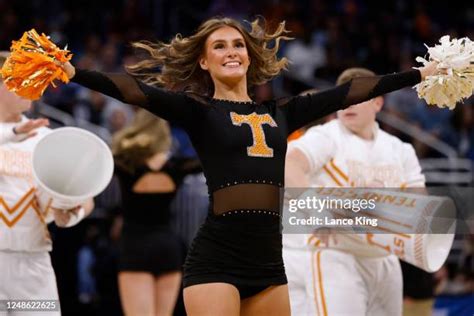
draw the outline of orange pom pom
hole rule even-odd
[[[1,74],[8,89],[20,96],[32,100],[36,100],[40,98],[47,87],[51,84],[56,87],[54,80],[58,79],[65,83],[70,82],[66,72],[62,69],[61,65],[71,59],[72,55],[67,49],[61,50],[44,34],[40,35],[33,29],[24,33],[20,41],[12,41],[11,51],[10,55],[5,62],[1,70]]]

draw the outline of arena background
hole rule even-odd
[[[426,54],[425,44],[432,46],[443,35],[474,38],[474,6],[472,2],[410,1],[406,0],[390,1],[325,0],[291,1],[207,0],[203,1],[163,0],[140,0],[77,1],[38,0],[34,1],[0,1],[0,49],[8,50],[12,39],[18,39],[23,32],[32,28],[50,35],[53,41],[69,48],[74,54],[73,62],[76,66],[111,72],[123,70],[123,65],[136,61],[129,44],[133,40],[168,40],[177,33],[188,35],[205,19],[218,15],[250,20],[258,15],[263,16],[271,26],[285,19],[294,40],[285,44],[280,52],[292,61],[289,71],[270,84],[259,86],[252,92],[256,101],[296,94],[310,88],[324,89],[333,85],[338,74],[347,67],[360,66],[369,68],[380,74],[408,69],[414,66],[415,57]],[[92,215],[73,229],[59,229],[52,224],[50,228],[54,239],[53,263],[56,271],[63,315],[120,315],[121,311],[116,282],[116,244],[119,237],[120,197],[117,184],[114,180],[104,193],[96,198],[96,207]],[[382,128],[414,145],[427,179],[427,185],[473,186],[474,130],[473,97],[458,106],[454,111],[429,107],[417,97],[413,89],[405,89],[386,96],[384,108],[379,118]],[[134,115],[134,108],[73,84],[48,89],[30,115],[50,118],[53,128],[65,125],[78,126],[92,131],[110,143],[111,135],[128,124]],[[474,236],[457,236],[445,266],[433,276],[432,285],[427,289],[405,277],[406,289],[413,296],[436,295],[434,315],[464,315],[462,311],[472,310],[474,303]],[[190,175],[182,186],[174,204],[174,226],[188,245],[206,214],[207,192],[202,175]],[[179,128],[173,127],[173,154],[190,157],[195,155],[187,137]],[[175,310],[175,315],[185,315],[181,300]]]

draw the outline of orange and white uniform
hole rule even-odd
[[[35,199],[35,188],[32,176],[32,153],[35,146],[42,137],[51,131],[44,127],[37,130],[38,134],[21,142],[9,141],[13,140],[12,136],[4,133],[0,145],[0,283],[0,300],[58,300],[58,295],[55,276],[51,263],[49,253],[52,249],[52,242],[46,225],[53,220],[53,215],[39,208]],[[11,131],[14,124],[8,123],[0,123],[0,131]],[[58,315],[60,312],[44,313],[40,312],[35,315]],[[23,121],[28,120],[23,116]]]
[[[284,234],[283,239],[283,253],[289,286],[292,315],[362,315],[402,315],[402,277],[400,265],[397,256],[387,255],[383,257],[370,257],[358,256],[342,251],[325,247],[317,247],[311,235],[297,234]],[[425,182],[419,163],[412,146],[381,130],[376,123],[374,127],[374,139],[370,141],[362,139],[347,129],[340,121],[336,119],[323,125],[312,127],[304,136],[288,144],[288,153],[296,147],[306,156],[310,167],[309,175],[311,186],[318,187],[423,187]]]

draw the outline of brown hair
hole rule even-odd
[[[113,135],[112,148],[114,159],[118,166],[132,173],[139,167],[145,165],[147,160],[155,154],[159,152],[164,152],[168,151],[171,145],[171,141],[170,130],[167,122],[143,109],[140,109],[136,114],[132,123],[123,129],[117,132]]]
[[[373,77],[377,75],[372,71],[368,69],[364,68],[348,68],[340,74],[337,80],[336,85],[340,85],[345,83],[356,77]]]
[[[226,26],[233,27],[241,33],[245,41],[251,62],[247,74],[247,80],[249,87],[267,82],[279,74],[281,70],[286,69],[288,62],[286,58],[277,58],[280,40],[292,39],[284,35],[289,32],[285,29],[285,22],[281,22],[273,33],[267,32],[265,24],[261,25],[259,18],[250,23],[251,31],[246,30],[240,22],[230,18],[213,18],[204,22],[193,35],[184,38],[179,34],[168,44],[163,42],[153,43],[146,41],[136,42],[132,44],[135,48],[144,49],[151,57],[126,68],[130,74],[138,76],[147,83],[161,85],[168,89],[176,91],[185,91],[202,95],[209,96],[213,94],[214,86],[209,73],[200,67],[199,62],[205,48],[205,43],[210,34],[220,28]],[[161,72],[157,73],[156,68],[161,68]]]

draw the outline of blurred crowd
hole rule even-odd
[[[160,0],[147,0],[97,1],[83,0],[68,2],[52,0],[22,1],[0,1],[1,30],[0,45],[4,50],[27,29],[34,28],[51,36],[52,40],[62,46],[67,46],[74,54],[73,62],[79,67],[110,71],[123,71],[123,65],[134,63],[136,59],[129,42],[140,40],[168,40],[177,33],[188,35],[205,19],[216,15],[229,16],[249,21],[258,16],[265,17],[270,27],[285,19],[294,40],[285,43],[280,53],[291,60],[290,68],[281,79],[255,89],[255,98],[259,100],[291,94],[296,94],[308,88],[325,88],[332,85],[341,71],[351,66],[362,66],[381,74],[409,69],[416,66],[415,57],[426,55],[426,45],[433,46],[442,35],[474,38],[474,8],[464,1],[450,7],[441,1],[419,1],[397,0],[380,2],[350,0],[328,1],[319,0],[289,1],[208,0],[196,2]],[[428,132],[454,148],[460,156],[474,159],[474,152],[470,143],[473,137],[472,129],[473,121],[471,107],[459,106],[455,112],[427,107],[411,88],[388,95],[385,110]],[[85,120],[104,127],[112,134],[130,122],[133,112],[130,107],[113,101],[98,94],[72,85],[48,90],[43,101],[74,116],[78,120]],[[417,150],[421,157],[441,155],[418,143]]]
[[[433,46],[442,35],[474,38],[474,6],[467,1],[449,5],[443,1],[308,0],[296,1],[206,0],[202,1],[166,0],[113,0],[97,1],[87,0],[65,1],[54,0],[10,1],[0,0],[0,50],[8,50],[11,40],[20,38],[23,32],[32,28],[50,35],[52,40],[63,47],[67,45],[74,55],[73,62],[77,67],[112,72],[124,71],[123,66],[137,61],[129,42],[140,40],[168,40],[178,33],[188,35],[205,19],[216,15],[227,16],[249,21],[258,16],[264,17],[271,28],[284,19],[293,39],[282,46],[281,55],[289,58],[291,63],[288,71],[272,83],[256,87],[252,95],[257,101],[297,94],[310,88],[323,89],[332,86],[342,70],[356,66],[365,67],[382,74],[409,69],[416,66],[415,58],[426,54],[426,45]],[[53,260],[57,273],[63,311],[67,315],[79,310],[103,314],[120,313],[114,266],[116,251],[114,247],[119,235],[116,223],[120,213],[120,195],[113,181],[109,189],[96,201],[97,209],[93,216],[74,229],[62,230],[52,227],[55,238]],[[471,182],[463,181],[462,185],[472,185],[472,161],[474,157],[474,130],[473,97],[458,105],[454,111],[429,106],[417,97],[416,91],[409,88],[386,95],[383,114],[401,124],[392,124],[393,120],[381,120],[382,127],[406,141],[413,143],[420,158],[451,156],[470,160]],[[111,136],[131,122],[135,112],[134,107],[114,100],[74,84],[70,84],[48,89],[41,101],[70,115],[78,122],[87,122],[107,130],[101,136],[110,143]],[[474,238],[457,239],[459,252],[436,275],[436,295],[462,295],[474,292]],[[176,218],[174,224],[188,244],[206,213],[206,189],[203,177],[190,176],[178,195],[175,207]],[[195,154],[185,133],[177,127],[172,127],[173,154],[194,158]],[[405,126],[414,132],[407,134]],[[416,135],[427,135],[427,140]]]

